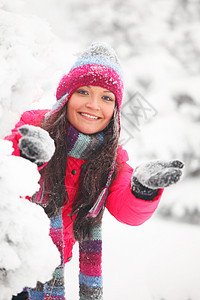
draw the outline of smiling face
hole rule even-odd
[[[115,104],[116,99],[114,94],[108,90],[104,88],[97,86],[85,86],[77,88],[68,101],[67,110],[67,119],[76,129],[85,134],[91,134],[99,132],[106,128],[110,121],[113,115]]]

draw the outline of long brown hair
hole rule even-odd
[[[87,215],[90,209],[93,205],[100,191],[105,185],[114,160],[119,138],[119,123],[117,105],[114,110],[113,116],[108,126],[104,130],[105,138],[95,157],[89,158],[85,164],[83,164],[80,176],[78,192],[72,206],[71,217],[74,219],[73,224],[73,232],[75,239],[81,241],[87,236],[90,236],[91,228],[100,223],[103,213],[104,208],[96,218],[86,218]],[[66,204],[68,200],[68,196],[65,185],[65,181],[67,160],[67,142],[65,137],[68,123],[67,116],[67,104],[62,109],[43,120],[41,127],[49,132],[50,136],[54,139],[56,149],[52,158],[44,168],[40,172],[47,183],[48,189],[44,192],[48,193],[48,203],[45,210],[49,217],[57,215],[61,207]],[[116,170],[111,178],[114,179],[116,175]]]

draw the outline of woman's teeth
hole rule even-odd
[[[82,115],[92,119],[98,119],[98,117],[86,114],[87,113],[79,113]]]

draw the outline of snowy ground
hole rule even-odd
[[[200,228],[197,226],[181,224],[162,220],[155,214],[151,219],[141,226],[133,227],[121,224],[114,219],[107,211],[104,216],[103,247],[104,264],[103,265],[104,289],[104,299],[109,300],[113,299],[118,300],[124,299],[129,300],[137,299],[138,300],[200,300],[199,280],[200,272],[200,262],[199,258],[200,248]],[[78,299],[78,246],[76,245],[74,249],[74,256],[72,260],[66,267],[66,296],[68,300],[74,300]]]

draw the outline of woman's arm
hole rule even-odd
[[[129,166],[126,162],[120,164],[117,178],[113,182],[111,186],[110,191],[106,203],[106,207],[113,216],[119,221],[126,224],[134,226],[140,225],[150,218],[156,209],[159,203],[161,196],[163,192],[163,189],[158,189],[155,196],[151,199],[147,201],[139,198],[134,195],[131,188],[131,183],[133,172],[133,168]]]
[[[151,217],[158,205],[164,188],[176,183],[182,178],[184,165],[181,161],[177,160],[165,161],[167,160],[154,160],[140,164],[134,171],[126,162],[128,158],[126,151],[119,147],[118,156],[119,165],[118,170],[118,176],[113,182],[110,189],[110,193],[107,200],[106,206],[112,215],[121,222],[131,225],[139,225],[143,223]]]

